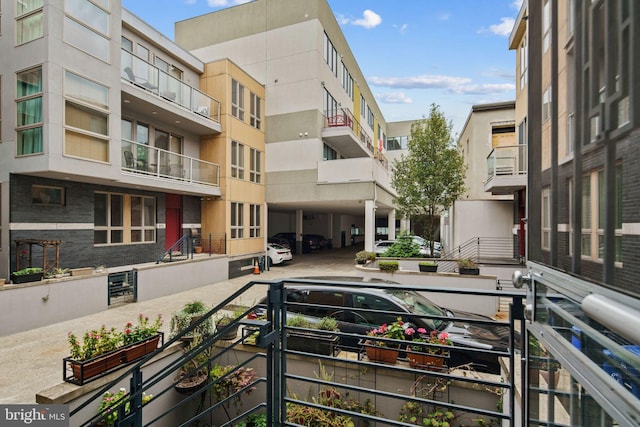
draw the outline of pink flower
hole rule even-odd
[[[426,332],[427,332],[425,328],[418,328],[417,331],[419,334],[426,334]]]
[[[409,327],[410,328],[405,329],[405,334],[411,336],[415,333],[415,330],[413,328]]]

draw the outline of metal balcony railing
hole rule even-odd
[[[495,147],[490,153],[487,158],[487,178],[491,179],[496,176],[514,176],[527,174],[527,156],[528,154],[527,145],[518,145],[512,146]]]
[[[524,414],[516,414],[516,385],[525,379],[516,375],[523,360],[518,354],[519,329],[523,328],[523,293],[492,291],[471,291],[467,289],[434,289],[396,284],[376,283],[376,288],[453,294],[450,299],[511,297],[513,310],[507,322],[480,319],[456,318],[450,312],[445,317],[421,312],[414,315],[427,321],[464,322],[470,329],[475,325],[493,325],[505,330],[510,338],[508,348],[503,350],[457,346],[447,347],[453,353],[500,359],[508,372],[501,375],[483,374],[463,366],[445,366],[432,369],[413,365],[402,353],[396,365],[378,362],[368,356],[365,347],[341,346],[342,341],[365,341],[369,336],[350,332],[318,330],[289,324],[293,307],[303,305],[299,300],[286,300],[287,288],[293,285],[327,284],[358,290],[372,285],[354,282],[283,279],[274,281],[252,281],[229,296],[162,346],[103,387],[90,387],[87,396],[71,404],[70,421],[73,426],[97,426],[108,413],[117,413],[113,426],[181,426],[206,425],[234,426],[259,413],[264,414],[267,426],[309,425],[303,416],[352,419],[355,425],[404,426],[409,424],[398,421],[398,412],[408,403],[424,408],[425,414],[437,411],[449,414],[465,425],[514,425]],[[226,326],[219,326],[212,335],[204,336],[201,342],[194,341],[180,354],[169,351],[204,323],[240,308],[241,314]],[[200,388],[187,395],[176,391],[175,386],[186,366],[192,370],[210,373]],[[316,338],[305,340],[315,345],[325,337],[333,337],[337,343],[326,352],[294,347],[294,335],[312,333]],[[128,384],[128,393],[106,412],[100,413],[97,409],[105,391],[117,389]],[[266,303],[255,307],[242,307],[236,302],[255,299],[257,289],[267,296]],[[216,368],[233,363],[233,368],[223,377],[212,375]],[[351,309],[358,316],[370,315],[376,310],[364,307]],[[376,311],[387,316],[407,316],[406,312]],[[251,368],[254,374],[245,376],[233,375]],[[262,317],[256,319],[247,315],[257,312],[259,306]],[[143,395],[153,395],[152,399],[143,404]],[[481,393],[471,398],[467,393]],[[454,393],[465,393],[465,399]]]
[[[122,163],[122,170],[139,173],[165,179],[208,185],[218,187],[220,170],[219,165],[162,149],[124,139],[121,141]]]
[[[188,110],[219,123],[220,119],[220,102],[196,88],[189,85],[152,64],[122,48],[121,53],[121,78],[134,84],[161,97],[166,101],[174,103]]]
[[[359,122],[348,109],[342,108],[335,110],[329,110],[325,111],[325,125],[327,128],[342,127],[349,127],[359,139],[363,145],[372,155],[374,152],[374,148],[371,137],[366,133]]]

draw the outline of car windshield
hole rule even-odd
[[[388,289],[384,291],[389,295],[396,299],[398,303],[405,307],[408,311],[419,315],[432,316],[441,316],[446,317],[447,315],[446,311],[422,295],[416,292],[403,290]],[[424,318],[423,321],[429,325],[431,329],[436,329],[440,330],[444,325],[444,321],[440,319],[434,319]]]

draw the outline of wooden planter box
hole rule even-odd
[[[363,344],[361,340],[361,342],[365,349],[366,355],[370,362],[380,362],[395,365],[399,356],[399,349],[378,346],[374,345],[372,341],[366,340]]]
[[[86,268],[81,268],[71,269],[70,272],[71,276],[76,276],[89,275],[93,273],[93,268],[89,267],[84,267]]]
[[[110,352],[85,361],[80,361],[67,357],[63,359],[63,377],[64,381],[79,385],[92,381],[126,365],[134,362],[138,360],[157,349],[160,342],[164,343],[164,334],[160,333],[155,336],[149,338],[145,340],[122,347]]]
[[[317,334],[312,332],[299,332],[290,332],[287,338],[287,349],[292,350],[310,353],[326,355],[334,355],[336,350],[337,350],[340,337],[336,335]]]
[[[449,353],[439,354],[431,354],[412,350],[408,346],[406,357],[411,367],[437,371],[443,370],[446,366],[444,362],[449,358]]]
[[[43,277],[43,272],[38,272],[40,273],[33,273],[21,275],[10,274],[12,275],[10,277],[13,284],[18,284],[37,281],[41,281]]]

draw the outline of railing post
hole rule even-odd
[[[127,424],[136,427],[142,427],[142,375],[141,369],[138,365],[132,372],[132,377],[130,381],[130,395],[133,398],[130,400],[130,404],[133,414],[133,424]],[[125,406],[122,406],[123,411],[126,411]]]

